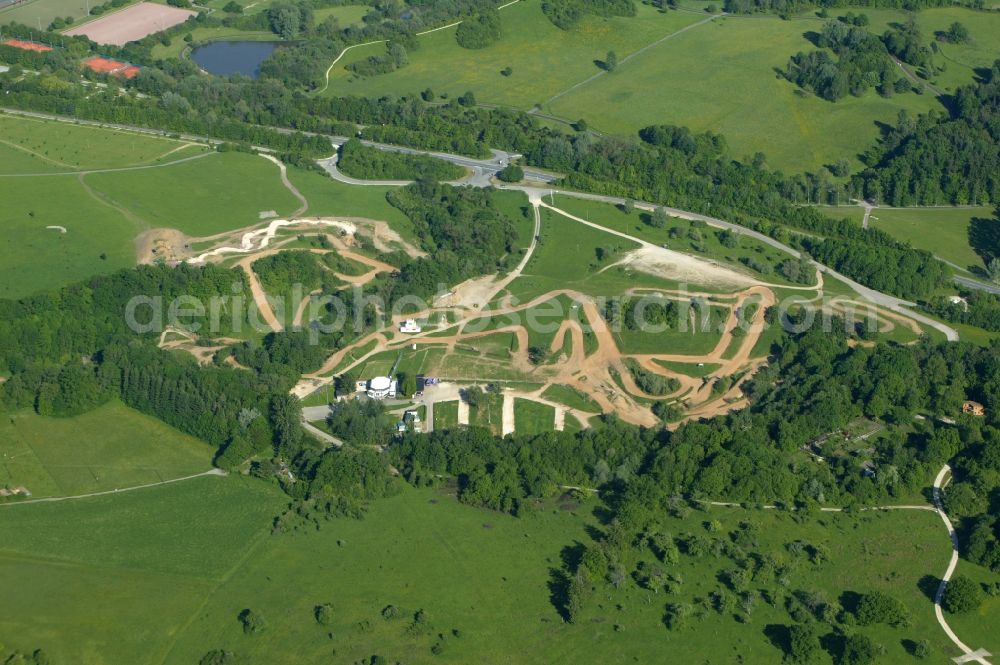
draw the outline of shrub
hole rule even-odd
[[[951,579],[947,584],[942,599],[942,607],[950,613],[958,614],[970,612],[978,608],[982,601],[983,594],[980,585],[967,577],[960,575]]]
[[[524,172],[522,168],[515,164],[511,163],[502,169],[497,175],[499,179],[505,182],[520,182],[524,177]]]

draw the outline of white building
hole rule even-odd
[[[379,376],[368,381],[366,390],[368,397],[375,399],[394,398],[397,392],[397,381],[385,376]]]
[[[400,324],[399,329],[400,333],[420,333],[422,329],[415,319],[407,319]]]

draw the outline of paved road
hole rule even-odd
[[[948,566],[942,577],[934,599],[934,608],[937,621],[951,641],[962,651],[963,655],[952,660],[956,662],[973,662],[985,665],[991,665],[987,659],[991,654],[982,649],[973,650],[959,639],[945,619],[942,609],[941,602],[945,589],[955,570],[959,560],[959,546],[957,536],[950,519],[944,510],[941,493],[945,480],[951,473],[951,465],[945,464],[934,479],[932,490],[933,505],[900,505],[878,506],[861,510],[924,510],[936,512],[944,523],[950,538],[952,551]],[[730,502],[706,502],[711,505],[731,507],[738,507],[742,504]],[[821,512],[844,512],[843,508],[823,507]],[[764,509],[776,509],[774,505],[764,505]]]
[[[985,283],[956,275],[953,280],[960,285],[969,288],[977,289],[989,292],[990,293],[1000,295],[1000,286]]]
[[[949,534],[952,546],[952,552],[948,567],[943,576],[934,598],[935,612],[938,623],[952,641],[963,653],[963,657],[954,660],[958,662],[976,662],[985,665],[990,665],[986,659],[990,654],[981,649],[974,651],[959,639],[947,622],[944,616],[941,603],[946,587],[952,576],[959,560],[959,544],[957,536],[951,521],[944,510],[941,493],[946,478],[951,472],[951,468],[947,463],[939,472],[933,483],[932,496],[935,508],[942,519]]]
[[[917,321],[942,332],[949,341],[956,341],[960,338],[955,330],[944,324],[909,309],[914,303],[868,288],[819,263],[812,262],[823,272],[843,281],[864,297],[876,304],[905,315]],[[795,257],[801,256],[798,251],[766,235],[745,227],[708,216],[672,208],[663,207],[668,214],[685,219],[703,221],[715,227],[731,229],[752,237]],[[373,146],[388,150],[437,156],[457,164],[478,164],[475,168],[498,167],[500,160],[515,157],[509,153],[495,150],[493,160],[478,160],[464,156],[432,152],[368,142]],[[0,110],[14,114],[78,124],[94,125],[161,136],[177,136],[177,134],[160,130],[153,130],[126,125],[79,120],[63,116],[1,108]],[[627,199],[565,190],[549,189],[519,185],[501,185],[500,189],[513,189],[526,192],[529,196],[540,196],[555,192],[568,196],[615,204],[623,204]],[[540,181],[549,182],[556,180],[558,176],[531,171],[525,171],[526,177],[536,176]],[[222,141],[194,135],[180,134],[185,140],[200,141],[217,144]],[[636,207],[648,210],[658,207],[651,203],[637,202]],[[328,137],[334,146],[346,141],[347,137]],[[981,288],[981,284],[971,282],[964,284],[972,288]],[[400,184],[407,184],[401,181],[384,181]],[[482,185],[482,178],[474,184]],[[278,130],[290,133],[294,130]],[[355,180],[350,184],[361,184]],[[274,151],[261,148],[266,152]],[[341,179],[347,177],[339,174]]]
[[[330,411],[329,405],[323,405],[321,406],[310,406],[302,408],[302,422],[303,428],[318,439],[338,448],[344,445],[343,440],[333,436],[329,433],[313,425],[310,421],[320,421],[325,420]]]
[[[479,159],[466,156],[380,143],[361,139],[363,145],[385,151],[403,154],[431,156],[473,170],[473,177],[461,180],[463,184],[485,187],[491,184],[490,178],[521,155],[491,148],[492,157],[485,159]],[[524,170],[526,179],[547,183],[553,182],[561,178],[562,174],[550,174],[528,168]],[[337,148],[347,141],[348,137],[333,136],[330,142]],[[411,181],[370,181],[388,184],[407,184]],[[328,171],[331,160],[335,163],[335,157],[320,162]],[[370,184],[369,182],[352,179],[352,184]]]

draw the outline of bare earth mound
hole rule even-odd
[[[616,265],[627,267],[655,276],[675,281],[721,287],[729,287],[746,288],[757,283],[754,279],[722,265],[660,247],[647,245],[627,253]]]

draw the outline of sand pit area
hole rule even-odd
[[[197,14],[197,12],[148,2],[143,2],[88,22],[68,30],[64,34],[72,36],[83,35],[100,44],[110,44],[120,46],[174,26]]]

